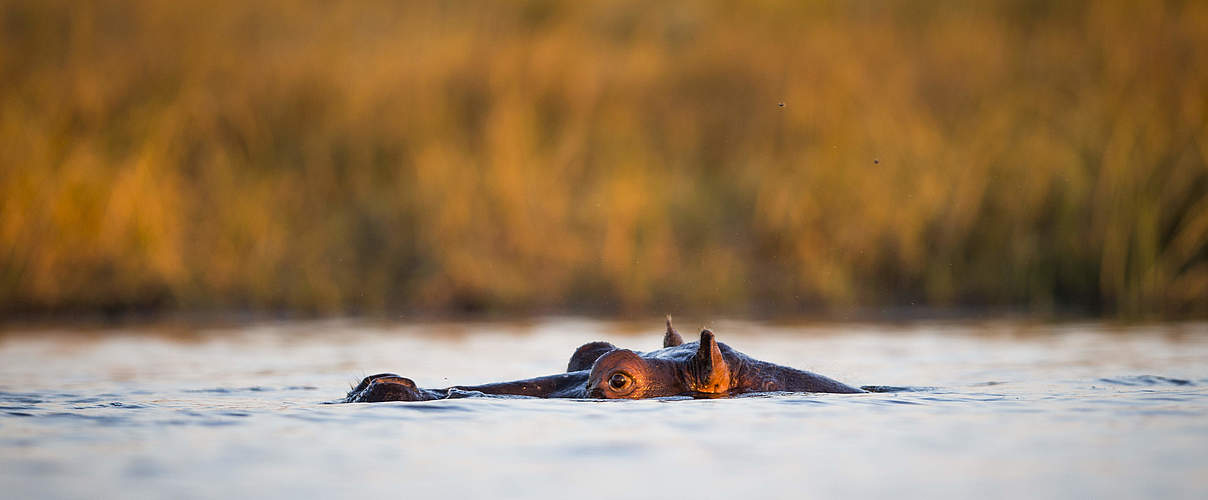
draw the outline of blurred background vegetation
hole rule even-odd
[[[1042,313],[1067,310],[1134,317],[1208,314],[1208,1],[741,1],[658,2],[205,0],[0,0],[0,308],[4,314],[75,311],[192,310],[300,311],[318,313],[602,311],[609,314],[684,311],[793,313],[879,307],[997,308]]]

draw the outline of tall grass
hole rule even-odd
[[[689,308],[787,311],[858,306],[1002,306],[1042,312],[1066,307],[1129,316],[1208,313],[1208,1],[719,2],[392,1],[0,0],[0,311],[143,307],[293,309],[321,312],[484,309],[515,311],[573,308],[659,312]]]

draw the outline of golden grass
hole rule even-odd
[[[737,311],[893,305],[1004,306],[1039,311],[1068,307],[1124,315],[1205,314],[1208,303],[1208,2],[801,2],[380,2],[140,0],[0,0],[0,303],[6,311],[135,306],[348,311],[585,308],[661,312],[692,308]]]

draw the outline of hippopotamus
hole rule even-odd
[[[345,402],[422,401],[470,396],[492,395],[549,398],[604,399],[637,399],[682,396],[697,398],[729,397],[746,393],[785,392],[840,393],[861,393],[866,391],[818,374],[755,359],[717,341],[712,330],[702,329],[699,341],[685,343],[668,316],[662,349],[643,353],[619,348],[608,342],[590,342],[579,347],[570,358],[566,372],[522,380],[438,389],[420,389],[412,380],[392,373],[367,376],[348,393]]]

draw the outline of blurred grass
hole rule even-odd
[[[320,312],[594,309],[663,312],[689,308],[786,311],[878,306],[998,306],[1042,312],[1069,308],[1121,316],[1205,315],[1208,304],[1208,2],[1030,1],[932,2],[381,2],[138,0],[0,0],[0,303],[4,312],[143,308],[297,310]]]

